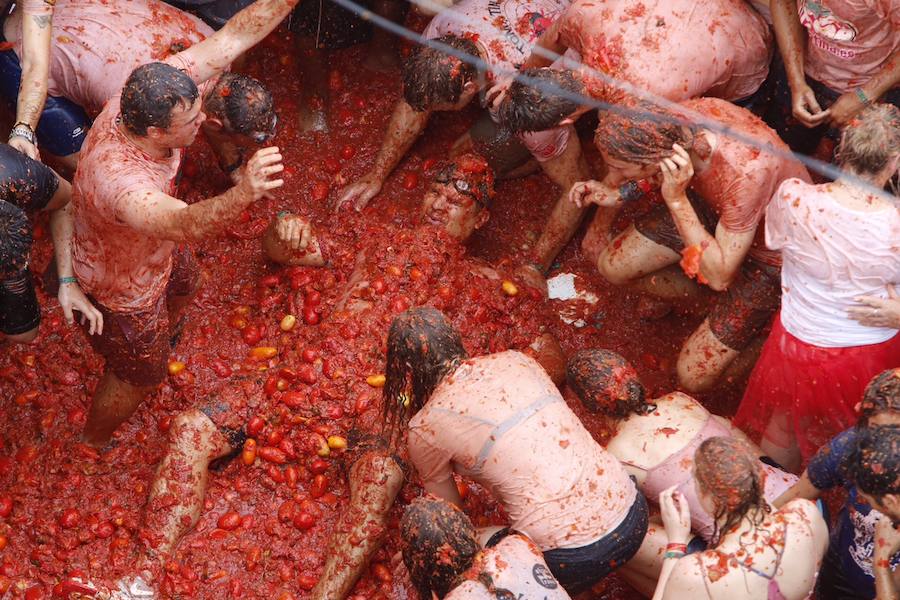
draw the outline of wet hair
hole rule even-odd
[[[688,150],[693,146],[694,131],[684,124],[672,121],[678,117],[670,112],[647,102],[637,102],[629,107],[629,111],[601,110],[594,140],[596,147],[612,158],[629,164],[642,165],[654,164],[672,155],[672,146],[677,143]]]
[[[867,428],[858,431],[855,447],[845,462],[846,473],[860,491],[877,498],[891,494],[900,494],[900,425],[886,425]]]
[[[536,81],[513,81],[499,109],[499,120],[504,127],[514,133],[541,131],[555,127],[565,118],[579,108],[580,103],[569,96],[560,93],[546,85],[535,85],[536,83],[549,84],[572,94],[584,95],[584,85],[573,71],[554,69],[549,67],[527,69],[520,74]]]
[[[259,81],[246,75],[229,72],[221,75],[213,90],[204,100],[204,106],[208,114],[222,120],[227,131],[242,134],[250,134],[258,132],[270,132],[275,117],[274,102],[271,92]]]
[[[140,66],[132,71],[122,90],[120,105],[121,119],[126,128],[135,135],[146,136],[149,127],[168,128],[171,123],[173,108],[178,105],[192,106],[200,94],[196,85],[186,73],[166,63],[152,62]]]
[[[860,415],[857,423],[857,427],[867,427],[870,418],[878,413],[886,411],[900,411],[900,368],[893,368],[882,372],[874,377],[866,387],[860,406]]]
[[[428,497],[423,497],[415,500],[407,507],[400,521],[400,542],[403,558],[413,584],[422,598],[431,598],[432,591],[441,599],[452,590],[463,573],[471,567],[480,548],[476,536],[476,531],[470,519],[460,510],[448,502]]]
[[[0,200],[0,278],[4,279],[17,276],[25,272],[29,260],[32,243],[32,230],[26,213],[14,204]]]
[[[459,362],[467,357],[460,334],[439,310],[429,307],[415,307],[397,315],[393,320],[389,329],[387,344],[386,381],[383,390],[383,413],[385,425],[390,433],[389,438],[393,439],[407,415],[414,414],[421,409],[445,374],[452,370]]]
[[[844,128],[836,154],[838,162],[842,167],[848,168],[859,174],[872,175],[878,174],[900,154],[900,109],[890,104],[876,104],[865,109]]]
[[[646,391],[632,365],[617,353],[602,349],[585,349],[574,353],[568,361],[566,373],[567,383],[588,410],[593,413],[599,412],[615,419],[623,419],[633,414],[647,414],[656,407],[646,402]]]
[[[475,153],[467,153],[456,158],[439,172],[435,177],[436,183],[451,184],[455,181],[465,181],[470,188],[466,191],[459,191],[470,196],[484,208],[489,209],[495,194],[494,184],[495,180],[494,172],[485,158]]]
[[[403,92],[406,102],[415,110],[420,112],[428,110],[437,103],[456,103],[461,96],[465,84],[474,80],[477,74],[476,67],[438,49],[426,45],[421,47],[405,60],[402,68]],[[454,35],[445,35],[433,40],[468,55],[478,57],[479,53],[476,44],[470,39]]]
[[[730,531],[752,510],[757,509],[758,521],[753,523],[757,527],[762,521],[766,513],[770,510],[764,496],[764,481],[760,462],[743,441],[734,438],[724,437],[711,437],[702,442],[694,455],[694,475],[702,490],[712,498],[715,508],[713,516],[716,526],[712,539],[716,545],[721,541],[720,533]],[[724,517],[724,525],[719,529],[718,522]]]

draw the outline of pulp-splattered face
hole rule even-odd
[[[614,183],[624,183],[625,181],[647,179],[660,173],[658,163],[645,164],[631,163],[613,158],[605,151],[601,150],[601,154],[605,163],[609,170],[611,176],[618,179]]]
[[[200,128],[206,117],[202,110],[202,103],[198,97],[190,106],[181,103],[173,107],[169,126],[164,129],[152,128],[157,143],[168,148],[185,148],[191,145],[194,141]]]
[[[468,183],[462,179],[444,182],[434,181],[423,199],[422,211],[425,220],[432,224],[442,227],[453,237],[464,244],[472,234],[487,221],[490,212],[471,195],[460,190],[460,186],[467,189]]]

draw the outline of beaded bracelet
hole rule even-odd
[[[77,284],[78,282],[77,278],[73,276],[68,276],[64,277],[61,277],[59,280],[60,284]]]
[[[669,558],[679,559],[685,556],[685,552],[673,551],[667,551],[664,555],[664,559],[671,559]]]
[[[865,92],[862,88],[855,88],[855,94],[859,99],[865,106],[869,106],[871,104],[871,100],[868,97]]]
[[[283,218],[290,215],[291,213],[288,211],[280,211],[277,213],[277,217],[279,218]]]

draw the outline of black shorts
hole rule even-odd
[[[572,597],[586,590],[632,558],[640,547],[648,530],[649,520],[649,511],[647,501],[641,492],[637,491],[635,501],[622,523],[612,531],[594,543],[578,548],[561,548],[548,550],[543,553],[544,558],[553,575]]]
[[[15,277],[0,280],[0,332],[7,335],[16,335],[28,332],[40,325],[41,316],[40,309],[35,292],[33,279],[30,273],[27,269]]]
[[[47,206],[59,188],[59,180],[55,172],[45,165],[28,157],[6,144],[0,144],[0,199],[13,204],[28,214],[33,214],[42,210]]]
[[[497,175],[502,175],[524,164],[533,156],[518,136],[507,131],[494,122],[488,111],[482,111],[481,115],[471,127],[469,131],[476,152],[483,156]]]
[[[780,307],[781,292],[780,277],[780,268],[747,258],[742,266],[739,274],[726,291],[721,294],[709,315],[710,327],[717,339],[730,349],[739,351],[745,349],[755,337],[759,335]],[[636,230],[646,238],[679,253],[684,250],[684,245],[667,205],[658,205],[646,215],[636,220],[634,224]],[[689,190],[688,197],[699,219],[709,233],[714,236],[718,217],[707,204]]]

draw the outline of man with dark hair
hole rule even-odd
[[[525,2],[510,0],[464,0],[435,17],[422,35],[423,39],[434,41],[453,50],[451,55],[441,48],[422,46],[403,65],[404,99],[398,102],[391,117],[385,137],[371,170],[358,181],[344,188],[339,199],[339,205],[350,202],[359,210],[378,194],[384,182],[425,128],[432,111],[461,111],[481,92],[485,91],[497,73],[514,69],[526,58],[532,45],[567,7],[570,0],[529,0]],[[549,177],[566,191],[589,171],[576,143],[562,153],[557,141],[561,134],[558,129],[532,134],[526,144],[497,126],[495,114],[484,113],[467,134],[455,143],[452,154],[473,149],[486,157],[500,177],[512,177],[529,169],[529,152],[539,161]],[[464,60],[460,56],[486,63],[488,70]]]
[[[161,62],[141,66],[131,74],[120,95],[112,97],[95,121],[84,147],[74,183],[73,199],[75,222],[73,249],[75,273],[98,306],[107,325],[101,335],[90,338],[95,349],[106,358],[106,368],[94,396],[84,435],[85,442],[98,448],[106,444],[113,432],[165,377],[171,324],[176,324],[180,311],[196,292],[199,276],[188,249],[175,246],[221,233],[248,205],[284,183],[282,179],[269,179],[284,169],[277,147],[263,148],[243,167],[238,185],[218,196],[189,205],[171,196],[184,149],[192,143],[204,119],[197,85],[221,74],[236,57],[267,36],[289,12],[296,1],[259,0],[232,18],[226,26],[208,39]]]
[[[0,145],[0,344],[5,340],[21,343],[31,342],[37,336],[41,315],[31,273],[28,268],[32,241],[32,232],[27,213],[50,211],[50,226],[55,248],[57,272],[61,283],[58,294],[59,301],[68,322],[73,323],[73,309],[78,310],[89,323],[89,333],[101,333],[103,325],[102,315],[94,308],[84,295],[73,276],[71,251],[72,219],[68,206],[72,187],[48,167],[29,158],[7,145]]]
[[[766,23],[745,0],[712,0],[699,9],[694,0],[673,0],[648,7],[640,0],[626,0],[599,3],[588,0],[576,0],[535,45],[546,52],[532,52],[519,71],[571,93],[591,97],[603,103],[617,104],[634,95],[618,84],[624,83],[653,96],[676,102],[700,96],[713,96],[737,102],[754,94],[766,77],[771,54],[772,36]],[[572,105],[572,100],[543,85],[540,93],[530,90],[530,82],[507,80],[492,92],[499,107],[502,124],[514,131],[532,131],[545,128],[557,114],[563,124],[589,109]],[[546,270],[577,229],[585,210],[564,199],[557,203],[533,252],[535,262]],[[593,260],[605,245],[615,212],[601,207],[585,239],[584,250]],[[552,69],[571,70],[567,77],[533,69],[552,65]],[[570,61],[573,54],[583,60],[584,66]],[[560,138],[562,147],[575,138]],[[555,62],[546,54],[563,56]],[[506,94],[498,94],[507,86]]]
[[[92,117],[98,115],[108,100],[118,93],[132,70],[141,64],[165,59],[214,35],[215,31],[195,17],[157,0],[111,0],[101,3],[91,0],[58,0],[56,15],[52,24],[49,76],[49,100],[42,116],[38,137],[42,145],[61,158],[63,164],[73,171]],[[217,153],[221,166],[233,173],[242,162],[238,146],[263,141],[274,133],[275,117],[271,95],[260,82],[245,75],[226,72],[201,87],[203,110],[207,117],[201,127]],[[14,46],[0,55],[0,94],[9,95],[11,82],[17,75],[22,54],[22,17],[17,10],[6,21],[4,27],[6,39]]]

